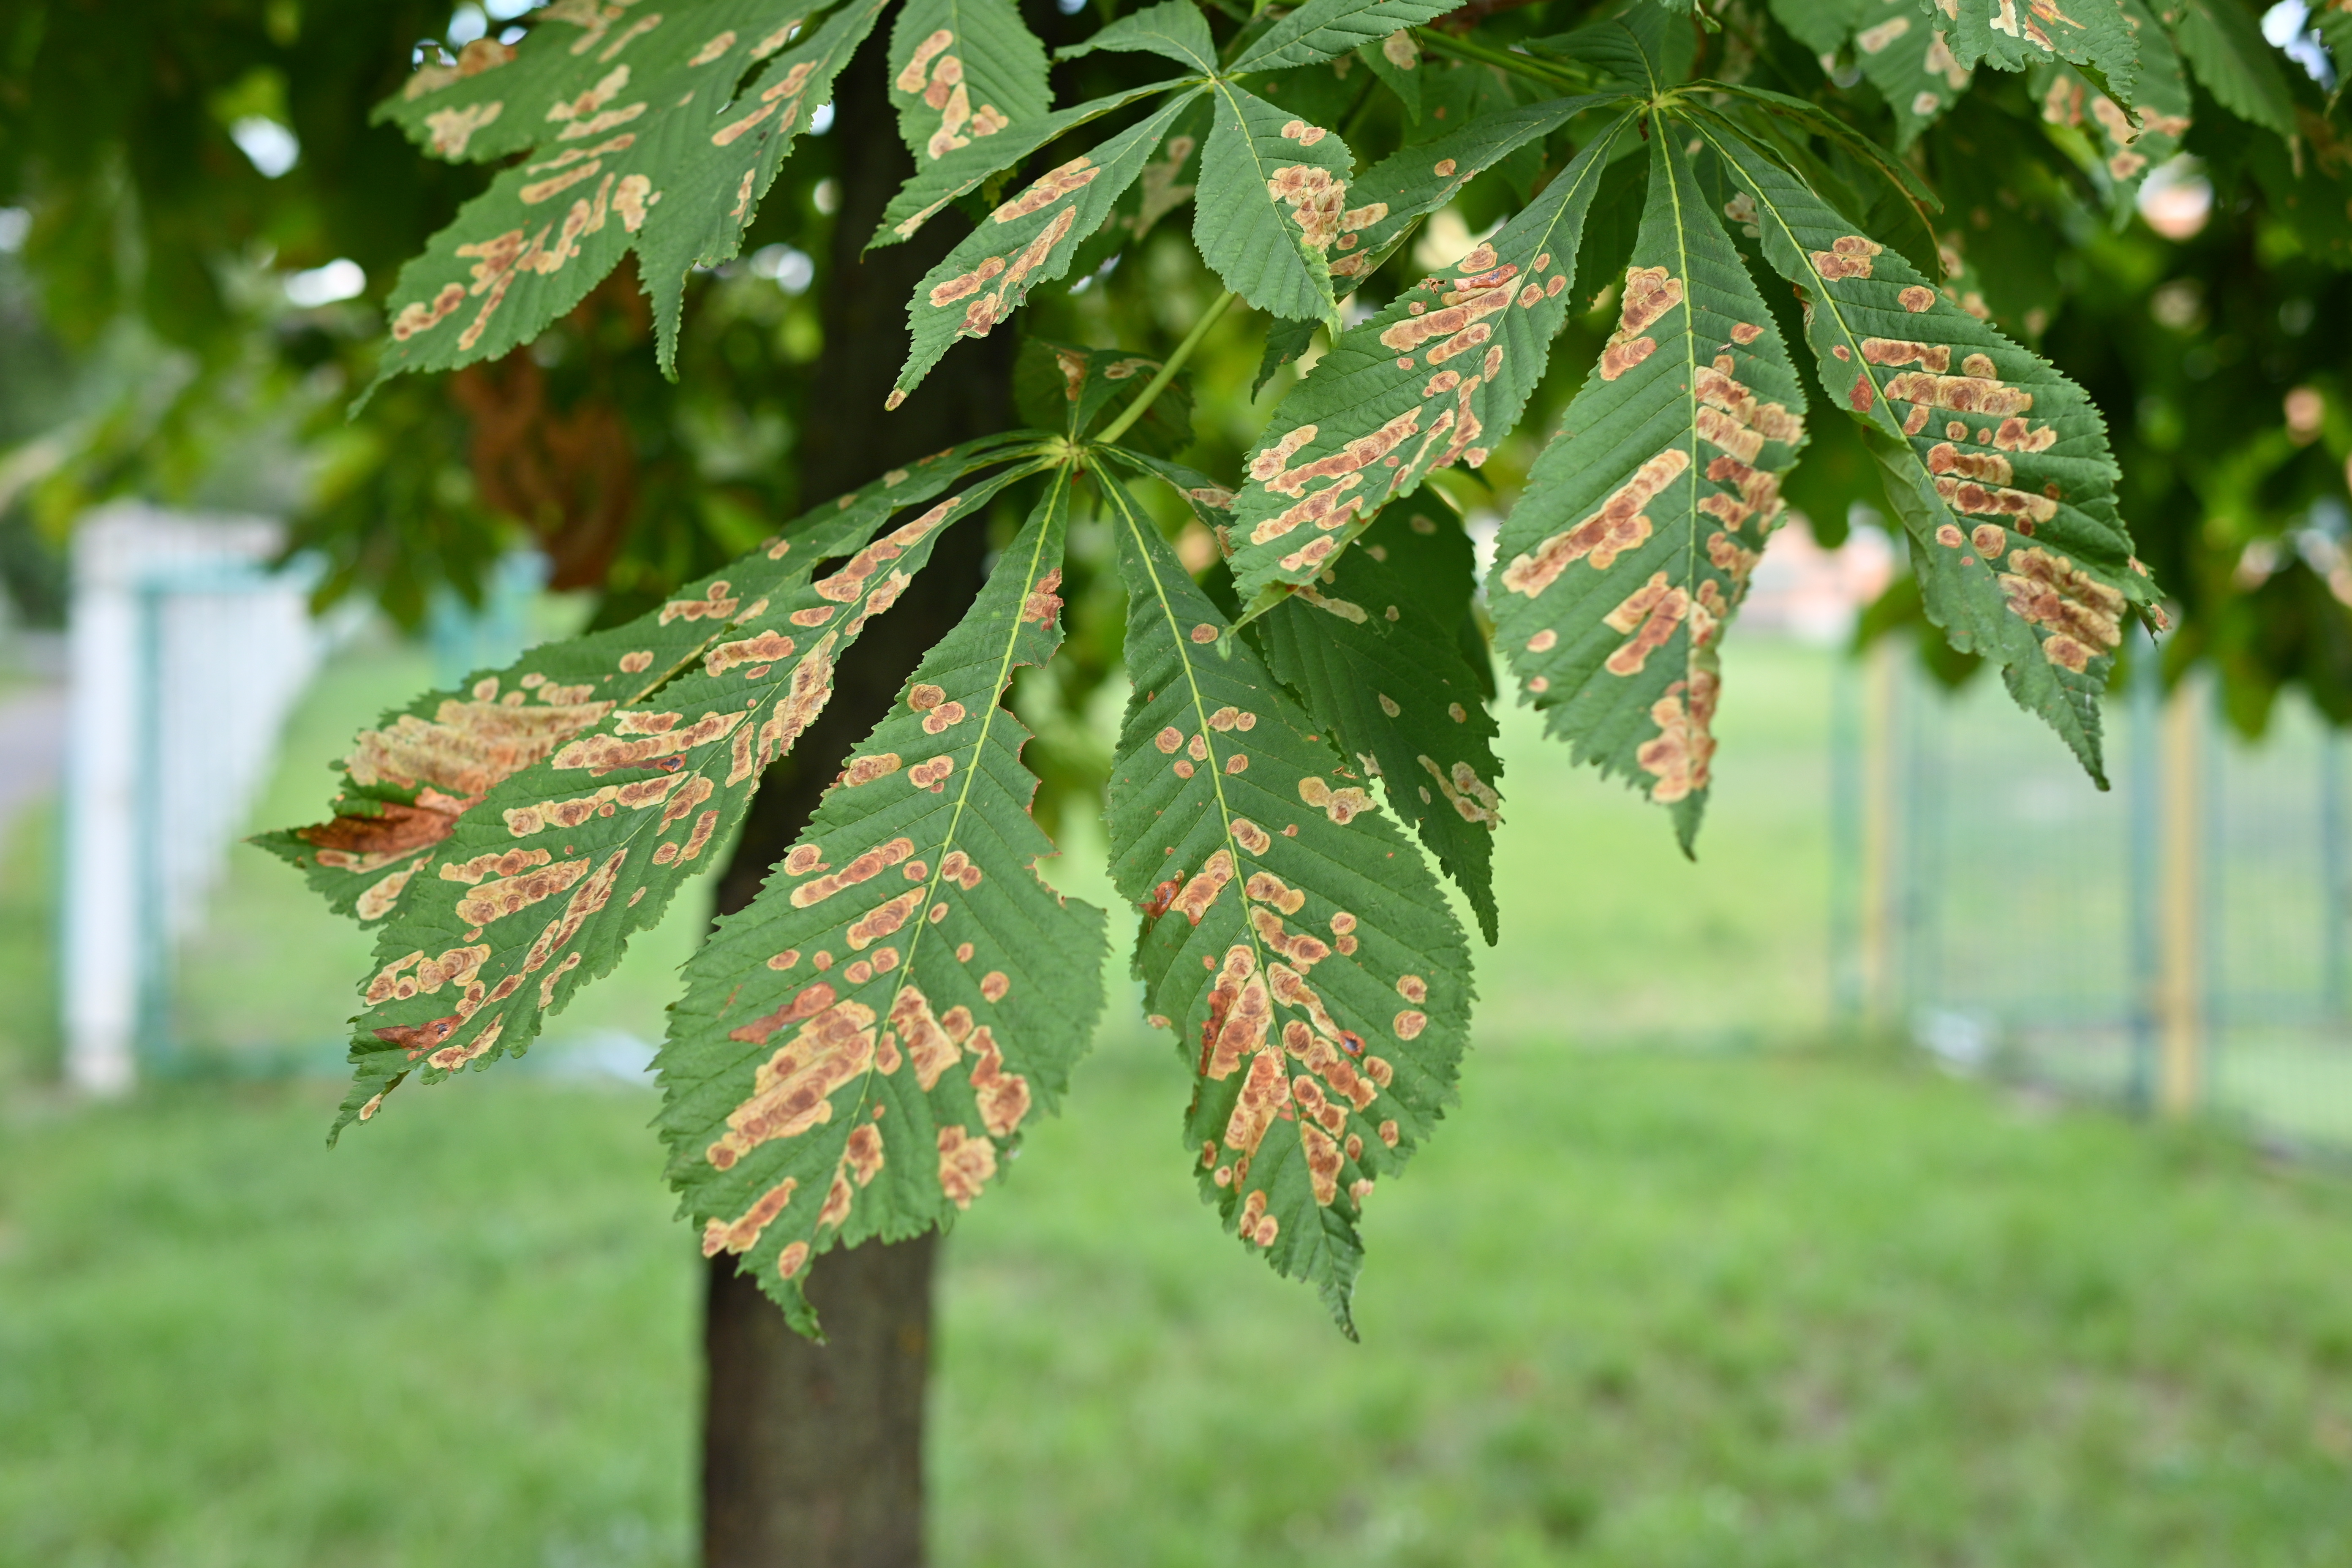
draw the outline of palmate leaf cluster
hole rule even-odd
[[[1270,373],[1319,345],[1234,473],[1181,467],[1180,373],[1216,311],[1167,358],[1034,342],[1028,362],[1053,419],[944,452],[817,509],[632,622],[542,648],[391,715],[359,739],[331,820],[271,839],[335,906],[377,931],[341,1125],[377,1115],[393,1090],[517,1055],[724,846],[762,776],[825,705],[836,668],[954,526],[994,528],[1001,547],[981,597],[848,756],[799,841],[692,960],[659,1063],[671,1176],[710,1254],[735,1255],[807,1330],[806,1274],[828,1247],[947,1224],[997,1177],[1028,1115],[1054,1108],[1097,1023],[1110,921],[1047,886],[1012,679],[1055,656],[1073,519],[1113,539],[1129,685],[1105,818],[1145,1008],[1194,1075],[1180,1142],[1227,1230],[1318,1290],[1346,1326],[1365,1201],[1431,1133],[1454,1091],[1475,992],[1466,934],[1440,872],[1494,939],[1493,839],[1503,816],[1491,656],[1578,755],[1638,786],[1693,844],[1710,786],[1722,646],[1808,447],[1827,429],[1872,468],[1909,542],[1922,609],[1956,648],[1981,658],[2100,775],[2099,706],[2132,617],[2162,617],[2116,503],[2117,471],[2100,410],[1982,300],[1995,224],[1948,225],[1923,151],[2004,144],[1971,118],[1970,94],[2029,94],[2048,154],[2015,178],[2062,172],[2115,214],[2201,112],[2182,60],[2211,100],[2276,142],[2310,112],[2226,0],[2152,12],[2138,0],[1826,0],[1550,7],[1484,23],[1437,0],[1323,0],[1254,12],[1169,0],[1119,16],[1058,56],[1109,91],[1055,109],[1051,59],[1008,0],[558,0],[520,38],[430,62],[382,111],[435,154],[503,164],[394,289],[383,371],[456,369],[525,344],[633,252],[667,363],[690,270],[727,260],[854,51],[879,47],[914,169],[868,243],[889,247],[940,223],[962,234],[908,301],[910,348],[890,405],[1052,282],[1096,277],[1186,205],[1199,258],[1265,326]],[[1528,474],[1481,584],[1454,502],[1558,370],[1580,383]],[[1496,216],[1465,253],[1424,259],[1423,222],[1465,205]],[[1569,321],[1599,312],[1607,338],[1587,363],[1551,363]],[[1156,520],[1172,514],[1216,546],[1188,570]]]

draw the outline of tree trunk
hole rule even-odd
[[[804,1342],[725,1254],[709,1264],[705,1337],[706,1384],[702,1463],[703,1562],[710,1568],[908,1568],[923,1561],[922,1439],[936,1235],[828,1253],[813,1266],[808,1289],[829,1342]],[[911,242],[858,257],[887,201],[912,169],[886,89],[882,49],[869,45],[839,80],[832,136],[842,197],[824,300],[825,338],[798,449],[804,504],[814,504],[939,448],[1012,426],[1010,332],[964,345],[895,414],[882,408],[906,350],[905,301],[964,226],[947,214]],[[844,662],[828,708],[765,779],[714,900],[719,914],[743,908],[797,835],[847,752],[884,714],[923,653],[954,625],[977,594],[987,540],[969,520],[942,536],[929,565]]]

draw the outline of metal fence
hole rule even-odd
[[[2352,1146],[2352,900],[2347,900],[2344,743],[2298,699],[2283,700],[2263,741],[2248,744],[2220,723],[2208,688],[2193,683],[2167,699],[2147,658],[2105,710],[2110,791],[2099,792],[2046,726],[2020,713],[1992,677],[1949,694],[1888,649],[1851,671],[1841,696],[1836,797],[1841,999],[1849,1012],[1904,1026],[1922,1046],[1957,1067],[2008,1072],[2142,1107],[2218,1114],[2285,1143]]]

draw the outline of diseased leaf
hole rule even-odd
[[[1232,562],[1243,604],[1256,609],[1260,595],[1312,582],[1342,546],[1390,498],[1412,493],[1431,472],[1463,458],[1479,467],[1495,443],[1515,425],[1548,360],[1550,342],[1579,301],[1573,290],[1581,226],[1613,147],[1630,134],[1630,114],[1606,126],[1530,206],[1454,266],[1453,277],[1423,279],[1370,321],[1342,334],[1281,407],[1246,468],[1247,481],[1234,510]]]
[[[1045,47],[1024,25],[1013,0],[906,0],[893,26],[887,58],[892,100],[898,109],[901,133],[921,170],[1019,123],[1045,116],[1051,103]]]
[[[2039,68],[2030,79],[2045,122],[2080,130],[2085,139],[2086,155],[2108,190],[2111,210],[2118,216],[2129,213],[2147,171],[2178,154],[2190,124],[2192,96],[2168,35],[2139,0],[2122,0],[2140,48],[2140,68],[2134,108],[2124,110],[2073,67],[2062,64]]]
[[[633,247],[640,253],[666,369],[672,361],[684,275],[697,262],[732,256],[767,184],[847,57],[878,17],[884,0],[852,0],[795,47],[783,47],[813,7],[774,0],[712,0],[690,13],[629,16],[613,7],[554,6],[513,51],[483,39],[467,47],[461,67],[422,70],[379,113],[446,158],[485,158],[535,153],[504,172],[403,269],[387,305],[392,323],[377,379],[411,370],[445,369],[505,354],[571,309]],[[766,65],[737,93],[745,68],[762,60]]]
[[[1105,484],[1129,603],[1125,658],[1133,689],[1109,785],[1113,881],[1143,913],[1135,962],[1153,1025],[1171,1029],[1197,1082],[1185,1129],[1203,1193],[1229,1226],[1286,1274],[1311,1280],[1336,1318],[1351,1334],[1349,1299],[1362,1253],[1356,1223],[1374,1177],[1398,1171],[1451,1098],[1473,998],[1466,946],[1443,893],[1415,848],[1245,642],[1223,641],[1229,628],[1125,491]]]
[[[1446,0],[1312,0],[1284,17],[1244,50],[1229,68],[1233,73],[1263,72],[1330,58],[1366,45],[1377,46],[1402,28],[1426,23],[1456,7]]]
[[[619,653],[602,672],[551,691],[544,664],[528,656],[511,690],[495,678],[476,684],[468,704],[444,704],[431,723],[404,722],[362,741],[358,766],[389,781],[471,787],[445,839],[412,869],[395,917],[383,926],[352,1049],[356,1079],[337,1126],[371,1116],[385,1093],[415,1070],[431,1080],[527,1047],[561,997],[612,968],[631,934],[657,921],[670,897],[740,818],[766,765],[789,749],[830,698],[835,665],[871,618],[894,603],[954,513],[977,507],[1016,474],[987,479],[899,524],[819,578],[814,568],[857,544],[899,509],[899,488],[916,489],[913,470],[900,470],[828,521],[816,513],[803,541],[781,540],[692,595],[671,601],[652,617],[655,627],[695,626],[700,635]],[[567,712],[563,740],[496,782],[436,775],[443,753],[466,758],[536,705]],[[968,461],[953,456],[922,478],[933,491]],[[610,655],[610,633],[593,640]]]
[[[1380,777],[1389,807],[1415,830],[1471,902],[1489,944],[1497,938],[1491,867],[1501,767],[1492,747],[1498,728],[1486,708],[1486,687],[1465,656],[1461,635],[1476,580],[1470,540],[1444,507],[1401,504],[1385,510],[1331,569],[1329,583],[1306,586],[1254,624],[1271,667],[1367,774]],[[1440,554],[1424,547],[1434,542],[1454,546]]]
[[[1330,320],[1337,315],[1327,263],[1328,253],[1351,223],[1369,224],[1368,208],[1351,212],[1345,205],[1353,159],[1339,138],[1224,80],[1213,84],[1214,119],[1202,155],[1200,189],[1194,205],[1193,235],[1203,261],[1247,303],[1286,319]]]
[[[1012,314],[1035,287],[1066,275],[1080,244],[1107,220],[1121,194],[1134,182],[1197,89],[1171,99],[1141,121],[1042,175],[998,206],[923,279],[908,306],[911,341],[908,356],[887,406],[897,407],[959,337],[982,337]]]
[[[2090,66],[2105,78],[2109,92],[2128,106],[2132,102],[2138,57],[2133,30],[2119,0],[1919,0],[1924,16],[1940,17],[1948,28],[1950,52],[1959,67],[1971,70],[1981,61],[2002,70],[2016,71],[2062,59]]]
[[[2297,132],[2293,96],[2276,53],[2263,36],[2254,13],[2234,0],[2168,0],[2160,11],[2194,77],[2221,105],[2242,120],[2291,139]]]
[[[298,867],[333,910],[371,925],[394,913],[418,865],[491,789],[592,726],[614,707],[642,701],[694,662],[723,627],[705,616],[669,615],[656,609],[618,626],[535,647],[503,669],[476,671],[457,689],[426,693],[358,734],[353,751],[337,764],[342,775],[330,822],[257,836],[253,841]],[[911,467],[896,480],[826,503],[787,527],[755,553],[680,590],[681,602],[709,601],[719,582],[719,598],[754,602],[824,556],[862,542],[892,509],[926,501],[1021,438],[1018,435],[972,442]]]
[[[1520,150],[1534,145],[1584,110],[1617,100],[1617,95],[1596,93],[1496,110],[1425,142],[1409,146],[1369,170],[1355,184],[1351,195],[1360,211],[1380,213],[1360,229],[1342,235],[1336,247],[1343,253],[1328,266],[1337,289],[1370,276],[1423,216],[1452,202],[1474,180]]]
[[[1207,26],[1193,0],[1164,0],[1160,3],[1116,19],[1082,42],[1056,51],[1055,59],[1066,60],[1104,50],[1156,53],[1209,76],[1218,72],[1217,50]]]
[[[1973,74],[1953,53],[1940,13],[1923,17],[1910,0],[1860,0],[1853,39],[1856,58],[1865,79],[1883,94],[1896,119],[1895,152],[1906,152],[1923,131],[1950,109],[1969,85]]]
[[[1419,123],[1422,115],[1421,89],[1423,54],[1411,30],[1400,29],[1376,44],[1370,43],[1358,47],[1357,55],[1397,98],[1412,123]]]
[[[1487,591],[1497,641],[1552,732],[1569,739],[1580,758],[1638,782],[1651,799],[1670,807],[1685,850],[1693,843],[1708,789],[1721,637],[1782,509],[1777,483],[1802,444],[1805,399],[1769,313],[1696,179],[1671,122],[1653,125],[1648,196],[1623,289],[1619,324],[1503,528]]]
[[[771,62],[717,126],[700,126],[672,182],[662,189],[639,249],[646,285],[653,297],[658,356],[666,374],[674,374],[686,277],[692,268],[734,258],[794,139],[806,131],[816,109],[831,100],[834,81],[879,19],[883,0],[849,0],[810,36]]]
[[[1085,440],[1094,428],[1143,391],[1162,366],[1162,362],[1117,350],[1090,350],[1033,337],[1024,340],[1015,373],[1015,395],[1022,411],[1043,425],[1058,428],[1075,443]],[[1189,374],[1180,371],[1121,439],[1129,446],[1155,454],[1193,445]]]
[[[803,1334],[820,1328],[802,1289],[814,1255],[871,1238],[898,1239],[951,1223],[995,1174],[1028,1111],[1054,1110],[1098,1021],[1107,941],[1104,912],[1054,892],[1034,869],[1055,848],[1028,814],[1037,781],[1021,761],[1030,732],[1002,701],[1016,667],[1044,664],[1057,646],[1068,478],[1059,473],[962,622],[925,657],[890,712],[858,749],[751,906],[724,920],[692,960],[657,1066],[666,1100],[658,1120],[685,1210],[703,1226],[704,1255],[734,1254]]]
[[[1006,129],[952,150],[936,161],[924,160],[892,199],[867,246],[877,249],[908,238],[953,200],[981,186],[987,179],[1067,132],[1141,98],[1164,90],[1164,83],[1099,98],[1054,113],[1020,120]]]
[[[1906,261],[1870,241],[1781,169],[1708,116],[1697,127],[1755,199],[1766,260],[1805,294],[1809,336],[1827,394],[1878,434],[1874,447],[1890,471],[1888,492],[1913,539],[1912,559],[1929,616],[1958,649],[1995,659],[2018,703],[2049,721],[2101,784],[2099,696],[2112,668],[2126,607],[2152,597],[2115,504],[2116,472],[2102,417],[2081,388],[1930,287]]]

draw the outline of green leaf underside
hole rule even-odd
[[[1282,415],[1251,456],[1230,529],[1235,588],[1246,605],[1270,586],[1310,584],[1367,519],[1392,497],[1411,494],[1429,473],[1462,459],[1480,466],[1489,447],[1516,424],[1546,364],[1551,342],[1577,301],[1573,284],[1583,222],[1612,149],[1633,122],[1630,114],[1605,126],[1530,206],[1453,268],[1454,276],[1423,279],[1370,321],[1343,333],[1282,406]]]
[[[735,1254],[803,1333],[819,1327],[802,1289],[813,1255],[874,1237],[897,1240],[952,1221],[995,1175],[1027,1112],[1056,1106],[1099,1018],[1107,926],[1103,911],[1054,892],[1034,869],[1055,848],[1028,814],[1037,781],[1020,760],[1030,732],[1000,701],[1017,667],[1043,665],[1057,647],[1068,476],[1059,472],[962,622],[927,655],[887,716],[852,755],[800,838],[749,908],[725,919],[690,963],[658,1067],[666,1100],[658,1120],[685,1210],[703,1226],[704,1255]]]
[[[1124,489],[1106,482],[1129,604],[1125,658],[1133,689],[1113,766],[1108,816],[1114,884],[1143,911],[1135,961],[1153,1024],[1171,1028],[1197,1084],[1185,1128],[1203,1192],[1226,1223],[1286,1274],[1311,1280],[1344,1329],[1361,1249],[1355,1225],[1373,1178],[1396,1171],[1450,1100],[1473,998],[1465,940],[1425,862],[1246,643],[1223,640],[1229,628]]]
[[[953,154],[1045,114],[1052,102],[1045,48],[1024,23],[1013,0],[906,0],[893,25],[887,57],[891,101],[898,107],[901,133],[920,172]]]
[[[1679,839],[1690,847],[1708,788],[1721,637],[1782,508],[1777,482],[1802,446],[1805,400],[1785,347],[1718,215],[1706,205],[1671,124],[1652,127],[1649,190],[1623,288],[1619,327],[1562,420],[1562,432],[1542,453],[1500,535],[1487,597],[1497,637],[1528,696],[1582,759],[1637,781],[1652,800],[1672,806]]]
[[[1180,94],[1133,126],[1044,174],[1000,205],[922,280],[908,306],[911,342],[908,355],[888,403],[894,408],[925,376],[958,338],[983,336],[1015,311],[1034,288],[1065,276],[1078,247],[1109,216],[1120,195],[1137,179],[1196,91]]]
[[[1229,69],[1235,73],[1262,72],[1332,58],[1365,45],[1376,46],[1402,28],[1427,23],[1456,7],[1444,0],[1312,0],[1277,22],[1237,58]]]
[[[1198,6],[1190,0],[1166,0],[1162,3],[1113,20],[1083,42],[1057,51],[1056,58],[1067,60],[1102,50],[1155,53],[1208,75],[1219,71],[1216,46]]]
[[[1912,561],[1929,616],[1957,648],[1996,660],[2020,705],[2047,720],[2102,784],[2099,707],[2128,605],[2151,596],[2115,505],[2116,470],[2102,418],[2085,394],[2050,365],[1946,299],[1898,256],[1879,249],[1811,191],[1708,116],[1696,128],[1754,203],[1766,261],[1803,292],[1818,373],[1830,402],[1856,415],[1878,436],[1891,498],[1913,539]]]
[[[2101,71],[2113,91],[2128,105],[2133,98],[2138,55],[2134,31],[2119,0],[1918,0],[1922,16],[1948,30],[1950,53],[1960,68],[1970,70],[1981,62],[2009,72],[2063,59],[2089,65]]]
[[[2217,102],[2241,119],[2287,138],[2297,134],[2294,100],[2277,55],[2262,34],[2257,17],[2232,0],[2171,0],[2160,11],[2193,75]]]
[[[672,363],[685,277],[695,264],[732,257],[766,187],[850,54],[879,18],[885,0],[852,0],[788,49],[784,39],[818,7],[774,0],[712,0],[686,17],[603,10],[592,25],[557,9],[521,42],[511,59],[466,76],[436,68],[379,111],[443,156],[481,158],[529,152],[536,154],[504,171],[403,269],[386,307],[392,322],[377,380],[405,371],[446,369],[505,354],[573,307],[632,248],[639,252],[665,368]],[[746,68],[765,61],[739,93],[732,89]]]
[[[925,224],[955,199],[1068,132],[1142,98],[1165,90],[1167,84],[1152,84],[1016,122],[1003,131],[950,151],[936,161],[924,161],[893,197],[867,244],[868,248],[883,247],[911,237]]]
[[[2139,0],[2123,0],[2139,45],[2139,73],[2133,108],[2123,109],[2074,67],[2062,64],[2040,68],[2031,75],[2031,85],[2045,122],[2080,130],[2088,156],[2109,192],[2111,210],[2119,216],[2128,213],[2147,171],[2179,153],[2191,121],[2193,102],[2181,61],[2166,32]]]
[[[1274,673],[1303,698],[1310,712],[1332,725],[1342,752],[1357,759],[1360,772],[1379,776],[1389,808],[1414,829],[1467,897],[1490,945],[1498,935],[1491,868],[1501,766],[1492,746],[1497,730],[1477,675],[1465,658],[1460,633],[1475,583],[1475,559],[1468,537],[1449,511],[1402,503],[1384,511],[1332,568],[1330,584],[1301,589],[1254,624]]]
[[[1212,84],[1215,111],[1202,157],[1199,190],[1194,204],[1193,236],[1202,259],[1244,302],[1280,317],[1329,321],[1337,314],[1328,267],[1328,252],[1356,217],[1345,205],[1353,158],[1338,137],[1224,80]]]
[[[371,1117],[384,1093],[414,1071],[431,1080],[525,1049],[562,999],[614,966],[630,935],[656,922],[673,894],[740,820],[765,765],[787,751],[831,697],[834,668],[872,617],[894,603],[950,520],[978,508],[1018,472],[990,479],[881,534],[820,579],[812,569],[867,538],[916,493],[925,498],[951,483],[967,461],[950,453],[922,477],[904,469],[829,522],[820,513],[778,561],[756,551],[694,597],[673,600],[651,617],[656,627],[693,628],[659,648],[611,632],[551,649],[546,664],[583,678],[551,694],[538,661],[527,656],[509,692],[497,677],[477,683],[469,703],[442,703],[435,721],[404,723],[362,742],[353,776],[403,767],[421,778],[445,752],[469,757],[515,715],[537,718],[530,698],[566,715],[559,744],[532,732],[534,759],[486,786],[410,872],[394,917],[383,926],[351,1053],[356,1077],[337,1125]],[[636,676],[667,669],[670,677],[647,694]],[[611,659],[594,679],[578,668],[593,655]],[[643,692],[625,704],[600,693]]]

